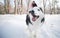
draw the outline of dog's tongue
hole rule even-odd
[[[36,21],[37,19],[37,17],[33,17],[32,20],[32,21]]]

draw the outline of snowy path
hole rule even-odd
[[[28,38],[28,32],[26,26],[27,28],[25,21],[26,18],[24,17],[27,15],[23,14],[25,15],[0,15],[0,38]],[[40,30],[39,37],[37,38],[60,38],[60,15],[45,15],[45,19],[46,17],[44,25],[42,26]]]

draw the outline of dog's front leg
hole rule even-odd
[[[36,32],[34,30],[33,37],[34,38],[36,38]]]
[[[37,30],[35,30],[34,33],[34,38],[37,38]]]
[[[29,34],[30,32],[29,37],[29,38],[33,38],[33,35],[31,30],[29,30]]]
[[[37,38],[37,31],[33,31],[29,30],[29,34],[30,32],[29,37],[30,38]]]
[[[33,34],[31,29],[28,25],[29,36],[29,38],[33,38]]]

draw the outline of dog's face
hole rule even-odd
[[[41,12],[43,12],[41,8],[37,7],[35,7],[30,10],[29,11],[30,20],[33,22],[35,22],[38,18],[42,16],[43,13]]]
[[[26,18],[26,24],[28,25],[36,22],[38,19],[42,21],[40,21],[41,24],[43,20],[44,22],[44,15],[42,10],[43,9],[39,7],[35,7],[31,9],[30,8],[29,13]]]

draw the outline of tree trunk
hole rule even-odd
[[[4,0],[4,5],[5,13],[7,13],[7,8],[6,10],[7,4],[6,6],[7,0]]]
[[[51,15],[52,13],[51,6],[51,2],[49,1],[50,13]]]
[[[53,14],[55,14],[55,0],[52,0],[53,5],[52,3],[53,7]]]
[[[14,14],[17,14],[17,0],[14,1],[15,6],[14,10]]]
[[[28,12],[30,0],[27,0],[27,12]]]
[[[10,0],[7,0],[7,4],[8,2],[7,7],[7,13],[10,13]]]
[[[44,11],[43,11],[45,15],[45,1],[43,0],[43,5]]]

